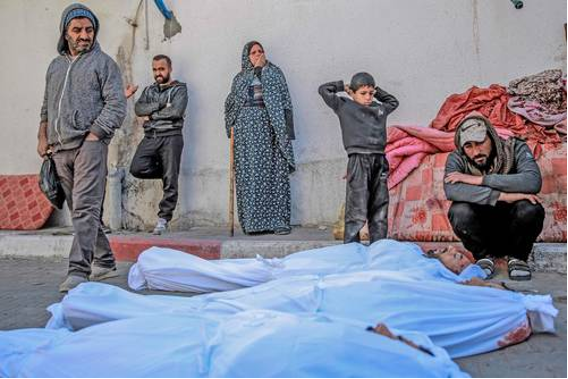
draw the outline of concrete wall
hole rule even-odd
[[[293,223],[308,225],[333,223],[344,196],[345,155],[336,118],[317,95],[317,86],[326,81],[350,78],[354,72],[364,70],[374,74],[379,84],[399,98],[401,106],[389,119],[390,124],[428,125],[448,94],[464,91],[472,85],[507,84],[509,80],[550,68],[566,68],[566,45],[564,31],[566,0],[526,0],[524,9],[516,10],[508,0],[235,0],[167,0],[182,26],[182,32],[169,40],[164,40],[163,19],[152,1],[148,1],[148,25],[146,29],[144,1],[85,0],[100,18],[102,27],[99,37],[103,49],[119,62],[126,81],[146,86],[151,82],[150,59],[157,53],[167,53],[173,58],[175,78],[188,83],[190,100],[186,123],[180,198],[174,224],[180,229],[196,225],[219,225],[227,222],[228,181],[228,145],[223,126],[223,104],[233,77],[240,68],[240,52],[245,42],[256,38],[264,44],[269,59],[281,67],[286,75],[294,103],[297,129],[295,147],[298,169],[292,177]],[[43,91],[45,70],[55,53],[60,13],[68,1],[0,1],[0,35],[2,40],[0,102],[0,174],[36,173],[41,163],[35,152],[38,117]],[[161,195],[159,182],[139,181],[126,174],[122,187],[107,196],[106,209],[120,210],[118,223],[129,228],[147,227],[155,222],[157,205]],[[137,143],[142,137],[140,128],[133,116],[131,100],[128,118],[112,144],[109,163],[117,178],[127,168]]]

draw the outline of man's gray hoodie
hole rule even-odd
[[[144,123],[145,134],[149,136],[163,136],[182,135],[182,131],[188,99],[187,88],[186,84],[178,81],[174,81],[167,85],[162,85],[155,83],[145,88],[142,94],[135,105],[135,112],[138,117],[149,117]]]
[[[64,37],[65,33],[64,21],[68,13],[77,8],[83,8],[93,13],[90,9],[81,4],[72,4],[62,12],[60,27],[61,35],[57,48],[60,55],[52,61],[47,71],[44,97],[41,112],[41,122],[48,122],[47,133],[48,143],[53,151],[74,149],[81,145],[86,135],[90,132],[96,135],[105,143],[109,143],[116,129],[120,127],[126,115],[126,100],[120,71],[115,61],[101,50],[96,39],[99,23],[95,15],[95,35],[92,49],[79,55],[73,60],[69,54],[67,43]]]
[[[445,175],[456,172],[483,177],[481,185],[477,186],[464,183],[444,183],[444,190],[448,200],[453,201],[495,206],[500,196],[501,192],[510,193],[537,194],[541,189],[542,183],[541,173],[532,153],[526,143],[516,138],[511,138],[507,141],[500,139],[490,121],[477,112],[473,112],[461,122],[456,130],[455,143],[458,148],[449,155],[446,162]],[[477,170],[469,160],[459,142],[460,129],[466,120],[476,118],[482,120],[486,125],[488,134],[492,141],[492,148],[495,150],[491,169],[484,173]],[[496,161],[501,157],[500,164]]]

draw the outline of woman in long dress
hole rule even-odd
[[[245,45],[242,54],[242,68],[233,80],[231,90],[225,102],[225,118],[227,135],[234,131],[235,163],[237,205],[239,221],[244,233],[248,234],[255,233],[272,232],[276,234],[290,234],[291,197],[289,176],[295,169],[293,150],[291,141],[294,137],[291,99],[284,75],[278,66],[266,60],[263,47],[259,42],[251,41]]]

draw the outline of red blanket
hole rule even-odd
[[[0,229],[23,230],[32,230],[41,228],[45,223],[53,211],[53,207],[41,191],[38,184],[38,175],[0,175]]]
[[[509,129],[517,136],[527,140],[532,143],[562,143],[561,139],[555,129],[547,129],[542,126],[533,123],[510,111],[507,106],[510,97],[505,87],[493,83],[489,88],[481,88],[474,86],[465,92],[460,94],[454,94],[448,97],[440,109],[436,118],[431,122],[430,126],[435,129],[452,132],[456,129],[461,120],[471,112],[476,110],[489,119],[495,128]]]

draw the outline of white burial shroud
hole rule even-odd
[[[136,262],[130,269],[128,280],[129,287],[135,290],[147,289],[169,291],[203,293],[225,291],[254,286],[279,278],[302,275],[322,275],[369,270],[384,270],[406,272],[408,276],[418,279],[438,279],[458,282],[474,277],[485,278],[483,271],[478,265],[471,265],[458,276],[444,267],[438,260],[425,257],[417,244],[392,240],[381,240],[368,247],[359,243],[343,244],[295,253],[281,259],[277,258],[266,259],[259,256],[255,259],[241,259],[207,260],[183,252],[165,248],[153,247],[140,254]]]
[[[446,349],[451,357],[462,357],[491,351],[526,339],[531,333],[530,316],[533,332],[554,332],[554,319],[557,314],[550,296],[525,295],[509,291],[485,287],[474,287],[442,281],[418,280],[408,277],[405,273],[375,270],[324,276],[308,275],[282,278],[253,287],[238,290],[188,297],[134,294],[116,287],[99,283],[85,283],[72,290],[62,301],[49,307],[52,316],[47,328],[66,328],[74,330],[114,320],[167,314],[186,315],[205,315],[220,319],[242,311],[257,309],[266,309],[295,314],[306,314],[342,320],[346,323],[363,323],[371,326],[381,321],[396,329],[421,332],[429,336],[436,345]]]
[[[244,311],[221,319],[202,315],[155,315],[115,321],[93,326],[74,332],[63,329],[25,329],[0,332],[0,376],[5,377],[317,377],[467,377],[442,349],[433,345],[427,337],[418,333],[401,333],[407,338],[429,350],[433,355],[418,350],[398,341],[365,330],[364,325],[352,325],[337,323],[321,318],[305,317],[265,310]]]

